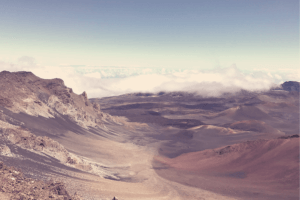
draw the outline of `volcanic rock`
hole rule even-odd
[[[14,200],[25,199],[43,199],[74,200],[78,200],[80,199],[77,194],[76,197],[69,194],[64,184],[60,182],[49,181],[47,182],[39,181],[24,177],[23,173],[13,167],[9,167],[5,165],[0,160],[0,192],[4,193],[10,196],[10,199]]]
[[[0,155],[8,156],[9,157],[13,157],[13,154],[12,154],[10,149],[7,145],[3,144],[5,145],[1,145],[0,148]]]
[[[285,82],[281,85],[284,90],[289,91],[295,91],[299,92],[300,90],[300,86],[299,88],[300,83],[295,81],[289,81]]]
[[[86,92],[84,92],[80,95],[73,93],[72,89],[65,86],[63,80],[59,79],[42,79],[29,72],[10,72],[4,71],[0,73],[0,87],[1,91],[0,100],[0,106],[5,108],[15,113],[25,113],[34,116],[42,116],[48,118],[54,118],[59,117],[62,115],[68,116],[68,118],[84,128],[100,126],[103,127],[102,121],[100,119],[105,115],[101,115],[100,106],[95,104],[91,104],[87,98]]]

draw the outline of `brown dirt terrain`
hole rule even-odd
[[[203,188],[226,195],[235,196],[244,199],[299,199],[299,137],[297,134],[295,137],[283,139],[262,140],[250,141],[216,149],[183,154],[173,159],[160,157],[155,157],[154,166],[157,166],[157,173],[167,179],[191,186]]]
[[[272,139],[286,135],[299,134],[299,95],[281,90],[254,94],[249,93],[212,99],[193,96],[180,93],[175,98],[173,94],[164,93],[160,95],[150,94],[144,96],[140,94],[123,95],[122,98],[105,98],[99,101],[105,111],[113,115],[121,115],[126,117],[131,121],[135,121],[147,123],[161,134],[157,135],[151,134],[154,139],[166,140],[159,147],[159,154],[153,162],[153,166],[158,175],[167,180],[179,183],[189,187],[199,188],[240,199],[299,199],[299,139]],[[158,119],[166,118],[170,120],[179,119],[188,123],[187,119],[195,119],[205,123],[188,127],[175,127],[171,125],[160,128],[156,126]],[[208,150],[223,147],[220,149]]]

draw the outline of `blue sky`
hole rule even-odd
[[[0,70],[17,71],[31,71],[43,78],[62,78],[67,86],[72,88],[77,94],[87,90],[89,97],[99,97],[117,95],[134,92],[183,91],[196,92],[205,96],[217,96],[225,92],[236,92],[242,89],[253,91],[266,90],[287,80],[293,80],[300,81],[299,66],[299,0],[118,0],[0,0]]]
[[[0,0],[0,60],[7,62],[14,62],[19,58],[25,56],[33,57],[38,64],[45,66],[76,65],[99,66],[146,67],[181,68],[208,69],[216,67],[228,67],[235,63],[239,69],[248,70],[255,68],[278,69],[286,68],[295,69],[299,67],[299,0],[293,0],[192,0],[124,0],[120,1],[112,0],[80,0]]]

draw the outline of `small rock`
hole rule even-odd
[[[97,110],[100,110],[100,105],[98,103],[94,102],[93,104],[93,108]]]

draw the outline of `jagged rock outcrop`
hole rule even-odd
[[[0,107],[4,107],[15,113],[19,113],[22,112],[34,116],[42,116],[48,118],[60,117],[62,115],[66,115],[73,121],[85,128],[98,126],[103,127],[102,118],[108,117],[101,112],[99,104],[89,102],[86,91],[79,95],[73,93],[72,89],[65,86],[63,80],[59,79],[42,79],[29,72],[12,72],[2,71],[0,74]]]

